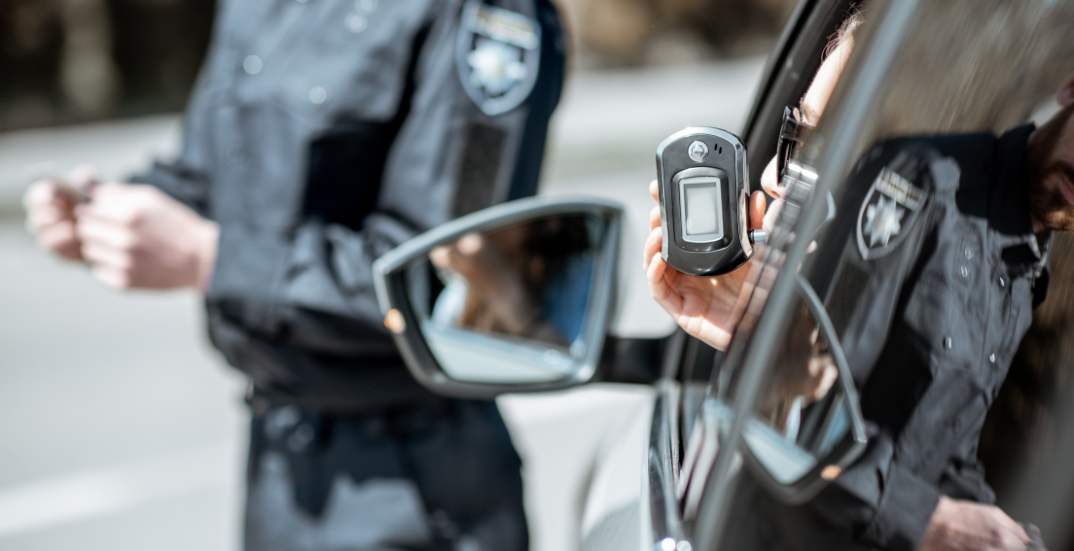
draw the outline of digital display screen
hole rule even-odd
[[[699,177],[680,180],[680,195],[682,206],[682,231],[684,240],[692,242],[709,242],[722,239],[723,233],[722,198],[721,179],[714,177]]]

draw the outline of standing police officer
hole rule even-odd
[[[520,462],[493,402],[447,400],[429,394],[410,377],[380,319],[369,267],[378,256],[424,230],[489,205],[535,194],[549,118],[560,96],[565,51],[557,14],[548,0],[337,0],[226,0],[220,4],[211,50],[185,118],[185,140],[180,158],[131,179],[131,183],[94,186],[90,172],[33,184],[26,197],[30,226],[43,246],[69,258],[85,260],[101,283],[120,289],[196,287],[205,293],[211,339],[231,364],[250,376],[251,431],[245,542],[246,549],[526,549],[528,540],[521,498]]]

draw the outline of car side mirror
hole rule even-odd
[[[820,299],[806,280],[798,275],[798,305],[776,362],[770,369],[765,390],[757,404],[754,416],[746,422],[743,433],[747,462],[764,485],[781,500],[793,504],[805,502],[815,496],[829,481],[833,480],[862,453],[867,442],[866,430],[851,372],[833,326]]]
[[[390,329],[412,375],[434,392],[460,397],[487,398],[506,392],[528,392],[566,388],[588,382],[595,374],[612,314],[622,206],[604,200],[538,197],[504,203],[455,220],[413,238],[375,261],[373,268],[378,298],[386,326]]]

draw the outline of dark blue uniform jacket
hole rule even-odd
[[[409,376],[382,322],[371,279],[371,262],[394,246],[453,217],[535,192],[548,122],[561,90],[564,48],[556,12],[547,0],[500,0],[495,4],[539,23],[540,65],[527,68],[538,77],[524,103],[490,117],[463,90],[459,51],[462,0],[224,0],[220,6],[209,56],[186,114],[183,150],[177,162],[157,165],[133,181],[153,184],[220,225],[219,251],[206,301],[211,339],[231,364],[249,374],[260,391],[284,393],[317,410],[357,412],[431,399]]]
[[[929,194],[929,199],[898,249],[880,258],[866,259],[857,243],[849,243],[842,253],[841,267],[828,284],[827,305],[861,393],[862,410],[872,432],[866,453],[814,502],[812,509],[837,524],[848,524],[861,544],[889,549],[913,549],[919,542],[941,495],[987,503],[995,500],[977,460],[977,447],[986,412],[999,391],[1021,339],[1029,328],[1033,306],[1043,300],[1047,285],[1047,250],[1052,234],[1038,238],[1032,228],[1026,191],[1025,146],[1033,127],[1027,125],[998,138],[991,133],[892,140],[868,152],[855,171],[851,193],[861,193],[883,168],[891,169]]]
[[[1020,127],[998,138],[993,133],[896,139],[870,149],[855,168],[840,204],[867,208],[880,172],[890,170],[925,194],[917,215],[904,208],[897,238],[882,254],[873,254],[875,242],[861,239],[862,214],[837,217],[816,239],[845,241],[845,246],[823,247],[806,260],[820,266],[838,266],[836,270],[811,270],[810,282],[822,297],[850,365],[870,437],[863,455],[810,502],[797,508],[780,503],[751,484],[741,522],[741,549],[861,549],[912,550],[918,545],[941,495],[990,504],[995,499],[977,459],[977,446],[988,408],[998,393],[1020,342],[1029,327],[1033,307],[1043,300],[1047,285],[1047,250],[1052,234],[1038,236],[1033,232],[1026,193],[1025,146],[1033,127]]]

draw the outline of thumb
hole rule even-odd
[[[750,197],[748,208],[749,218],[749,228],[752,230],[757,229],[761,229],[765,213],[767,201],[765,195],[762,191],[755,191]]]

